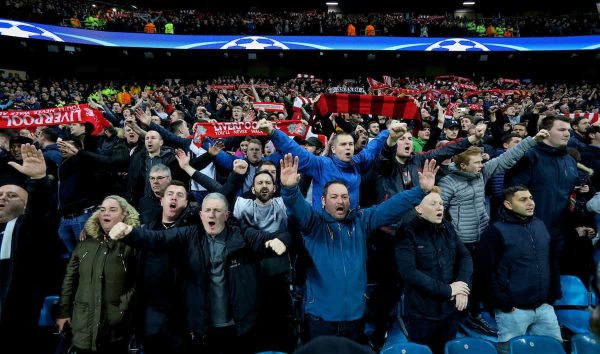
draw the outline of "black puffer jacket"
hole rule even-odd
[[[560,283],[560,277],[556,259],[550,255],[550,236],[544,224],[540,219],[533,217],[522,219],[503,207],[499,213],[499,219],[486,230],[481,239],[480,250],[481,248],[480,268],[486,283],[486,290],[483,295],[486,306],[506,312],[510,311],[514,307],[521,309],[534,309],[545,303],[552,303],[561,296]]]
[[[457,310],[451,299],[451,289],[450,284],[456,281],[462,281],[470,285],[473,268],[472,260],[470,254],[455,232],[451,223],[444,220],[441,224],[434,224],[416,216],[414,210],[412,220],[403,221],[403,225],[399,233],[401,238],[396,246],[396,259],[399,271],[406,284],[404,304],[415,314],[428,319],[439,320],[446,318]]]

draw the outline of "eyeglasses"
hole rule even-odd
[[[155,177],[151,176],[150,179],[150,181],[154,182],[155,181],[161,181],[169,176],[159,176]]]

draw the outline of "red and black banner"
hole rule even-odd
[[[379,115],[396,118],[411,119],[420,119],[420,111],[412,99],[404,97],[349,94],[337,93],[339,94],[322,94],[316,105],[321,115],[324,115],[329,112],[336,113],[353,113]]]

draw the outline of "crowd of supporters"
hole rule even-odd
[[[425,37],[448,36],[482,36],[509,37],[591,35],[600,33],[600,23],[598,14],[521,16],[469,19],[451,15],[402,13],[338,14],[314,10],[306,12],[252,12],[208,13],[198,9],[176,10],[158,10],[135,8],[110,7],[106,5],[93,5],[89,2],[70,2],[55,0],[5,0],[2,16],[7,18],[74,27],[112,31],[183,34],[248,34],[277,35],[319,35],[334,36],[357,35],[398,36],[420,36]]]
[[[354,78],[338,82],[301,73],[295,78],[274,80],[231,77],[165,82],[82,82],[72,79],[49,81],[8,76],[0,80],[0,113],[6,120],[12,112],[49,109],[82,103],[101,113],[111,124],[94,136],[91,123],[75,123],[37,127],[0,130],[0,339],[30,341],[43,296],[60,292],[56,323],[61,331],[71,328],[73,345],[83,352],[126,353],[133,333],[146,353],[251,353],[263,350],[293,352],[299,339],[306,342],[324,335],[337,335],[378,350],[383,344],[393,316],[402,316],[410,340],[428,345],[436,353],[442,353],[445,342],[455,337],[459,322],[484,335],[497,337],[502,351],[510,339],[530,331],[563,340],[552,305],[561,296],[559,274],[573,274],[593,288],[600,213],[591,201],[600,188],[600,84],[539,83],[516,79],[473,79],[449,75],[432,78]],[[386,108],[372,104],[372,113],[357,113],[359,105],[341,104],[348,96],[339,92],[365,93],[397,97],[395,109],[417,112],[403,118],[380,115]],[[261,136],[210,137],[202,123],[220,124],[237,121],[260,131]],[[287,119],[307,124],[308,136],[291,138],[276,126]],[[495,316],[497,328],[482,317],[482,308]],[[338,100],[338,113],[322,110],[332,100]],[[404,313],[393,312],[404,293]],[[50,266],[67,257],[67,269]],[[365,336],[365,322],[372,324],[373,332]],[[14,240],[12,250],[1,238]]]

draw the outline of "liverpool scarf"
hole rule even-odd
[[[104,117],[101,111],[92,109],[86,104],[66,106],[39,110],[19,111],[4,111],[0,112],[0,129],[25,129],[34,128],[40,126],[48,126],[77,123],[82,124],[88,122],[92,123],[94,127],[93,135],[98,135],[110,124]]]
[[[221,138],[225,137],[246,136],[265,136],[267,135],[258,129],[258,121],[245,121],[241,122],[224,122],[198,123],[194,124],[194,131],[193,143],[197,146],[201,146],[203,137]],[[279,129],[289,136],[297,136],[304,139],[307,133],[307,126],[299,120],[283,120],[279,121],[272,121],[275,129]]]

